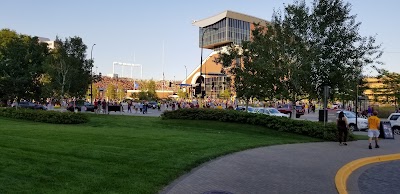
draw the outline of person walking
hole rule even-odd
[[[148,105],[149,104],[145,103],[143,105],[143,113],[142,111],[143,114],[147,114]]]
[[[128,113],[132,113],[131,109],[132,103],[132,101],[128,101],[128,107],[127,111]]]
[[[347,119],[344,115],[344,113],[345,112],[341,111],[338,116],[337,122],[337,126],[339,134],[338,139],[339,137],[339,145],[343,145],[347,146],[348,127],[348,123]]]
[[[135,110],[135,114],[139,113],[138,112],[139,107],[139,103],[135,102],[134,105]]]
[[[372,108],[370,107],[372,106],[368,106],[367,113],[367,117],[368,117],[372,116],[373,112]]]
[[[105,115],[106,113],[107,104],[104,98],[101,104],[102,104],[102,110]]]
[[[372,149],[372,147],[371,143],[373,138],[375,138],[375,148],[379,148],[380,146],[378,144],[378,138],[380,134],[379,129],[380,124],[380,120],[377,116],[378,112],[376,111],[374,111],[372,116],[368,118],[368,124],[369,128],[368,132],[369,142],[369,149]]]
[[[140,107],[140,112],[144,111],[143,110],[143,105],[144,107],[143,102],[140,102],[139,109]]]

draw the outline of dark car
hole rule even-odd
[[[151,108],[156,109],[158,105],[158,103],[154,101],[152,101],[148,103],[148,108]]]
[[[46,110],[48,109],[44,106],[40,104],[33,103],[28,101],[22,101],[18,103],[17,107],[30,109],[39,110]]]
[[[279,112],[286,114],[290,114],[291,116],[292,112],[292,108],[293,108],[291,104],[286,104],[281,106],[280,106],[277,108]],[[301,115],[304,115],[305,111],[305,110],[302,105],[296,105],[296,118],[300,118]]]
[[[74,102],[71,102],[67,108],[67,110],[73,112],[75,110],[80,112],[82,107],[84,106],[86,109],[86,111],[94,112],[94,105],[88,102],[83,102],[77,101],[77,103],[76,101],[74,105]]]

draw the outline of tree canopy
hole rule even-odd
[[[87,46],[85,45],[80,37],[70,37],[63,40],[57,37],[55,41],[55,48],[51,52],[46,68],[46,72],[51,78],[51,82],[50,87],[53,92],[53,96],[58,96],[62,98],[67,97],[83,97],[87,92],[88,88],[90,84],[93,79],[91,76],[91,70],[93,61],[86,59],[86,54]]]
[[[342,94],[353,95],[356,85],[361,78],[363,69],[368,66],[373,66],[378,63],[377,59],[381,56],[380,45],[376,45],[374,36],[363,37],[359,32],[360,23],[355,20],[356,16],[350,14],[351,5],[340,0],[314,0],[310,8],[304,1],[296,1],[292,4],[285,6],[283,12],[279,11],[274,12],[271,22],[265,26],[255,25],[251,40],[242,42],[242,46],[232,45],[220,52],[220,58],[216,61],[222,64],[225,70],[231,74],[234,80],[233,84],[237,97],[246,99],[251,98],[272,98],[280,94],[283,98],[295,100],[298,95],[303,96],[307,95],[311,98],[322,98],[323,86],[330,86],[332,93],[338,92]]]
[[[41,87],[44,74],[44,69],[43,67],[48,53],[47,44],[39,42],[38,37],[33,37],[15,33],[17,32],[7,29],[0,30],[0,96],[4,99],[35,99],[39,100],[42,96],[42,92]]]

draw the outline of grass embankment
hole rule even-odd
[[[11,119],[0,118],[0,193],[156,193],[164,186],[195,166],[221,155],[250,148],[269,145],[308,142],[321,140],[298,135],[269,130],[263,127],[228,123],[206,121],[162,120],[160,118],[104,115],[90,115],[90,123],[75,125],[45,124]]]

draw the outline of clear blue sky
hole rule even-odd
[[[65,1],[43,0],[38,1],[28,0],[6,0],[1,3],[0,10],[0,28],[10,28],[20,33],[39,36],[54,39],[57,35],[63,38],[76,35],[82,37],[88,48],[88,59],[90,55],[90,48],[92,44],[97,43],[92,52],[95,64],[103,75],[112,73],[112,61],[119,61],[133,63],[135,57],[135,63],[143,65],[143,78],[148,79],[152,78],[158,80],[162,79],[163,63],[166,80],[182,80],[185,76],[185,64],[188,69],[188,75],[200,62],[200,49],[198,45],[198,27],[192,26],[192,21],[202,19],[229,10],[235,11],[265,19],[270,20],[274,9],[282,9],[284,3],[292,3],[292,0],[217,0],[205,0],[199,1],[177,0],[140,1],[120,0],[111,1],[101,0],[75,0]],[[398,34],[400,30],[397,19],[400,19],[399,1],[395,0],[378,1],[374,0],[352,0],[352,13],[357,15],[357,21],[363,22],[360,31],[362,35],[377,35],[377,42],[382,44],[385,53],[380,60],[386,64],[385,68],[391,71],[400,72],[400,40]],[[133,76],[140,77],[140,69],[135,67]],[[130,69],[124,68],[124,76],[130,76]],[[116,73],[122,74],[122,68],[117,68]],[[204,57],[211,51],[205,50]]]

